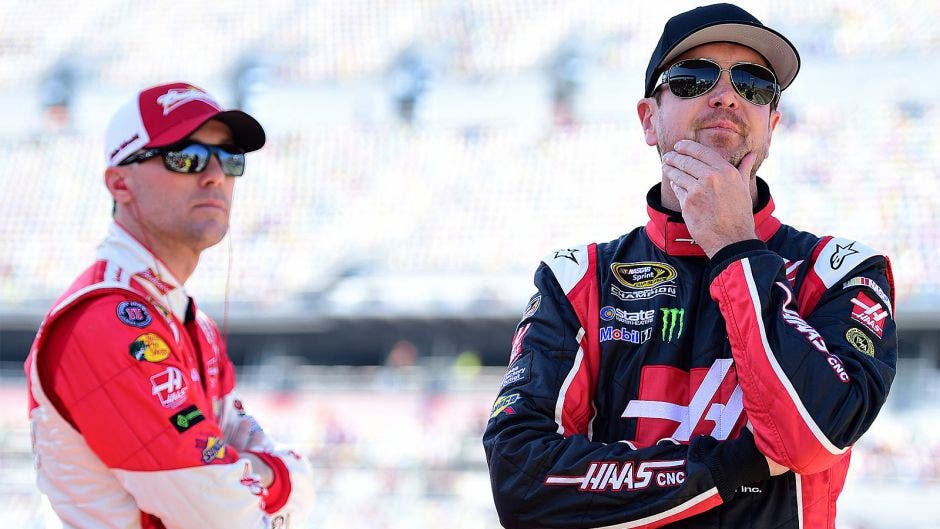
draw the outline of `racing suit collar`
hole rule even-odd
[[[699,245],[695,243],[682,218],[681,213],[670,210],[662,206],[661,199],[661,183],[652,187],[647,195],[647,209],[650,219],[646,226],[646,232],[651,241],[659,248],[671,256],[705,257],[705,253]],[[771,214],[775,207],[766,182],[758,177],[756,180],[758,192],[757,205],[754,210],[754,219],[757,236],[765,242],[773,236],[781,226],[781,222]]]
[[[190,299],[183,287],[165,264],[127,231],[116,222],[112,222],[106,237],[98,247],[97,258],[117,266],[133,278],[129,285],[157,305],[170,312],[180,321],[184,321]]]

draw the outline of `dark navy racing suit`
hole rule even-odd
[[[550,252],[534,275],[537,292],[529,303],[513,339],[511,358],[483,438],[496,506],[503,525],[509,528],[547,527],[794,528],[834,528],[836,500],[844,483],[852,446],[872,423],[886,398],[895,373],[896,347],[892,277],[888,260],[855,240],[811,235],[782,224],[772,215],[773,203],[767,185],[758,178],[758,206],[754,213],[757,239],[731,244],[709,260],[691,238],[680,216],[661,207],[658,185],[648,195],[650,222],[614,241]],[[764,455],[792,470],[771,479]]]

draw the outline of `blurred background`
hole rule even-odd
[[[675,1],[447,0],[269,0],[264,2],[0,0],[0,385],[0,511],[7,527],[44,528],[60,526],[34,485],[22,364],[38,323],[54,298],[89,264],[110,220],[110,200],[103,186],[103,132],[110,115],[139,88],[171,80],[186,80],[255,115],[268,131],[267,147],[248,156],[248,174],[239,183],[228,241],[206,252],[187,289],[225,328],[246,401],[272,434],[307,453],[317,470],[319,495],[313,528],[497,528],[480,438],[506,362],[513,329],[533,289],[531,275],[548,251],[573,244],[610,240],[645,222],[645,192],[660,179],[658,156],[644,143],[634,107],[643,90],[643,72],[666,18],[704,2]],[[885,410],[857,447],[840,508],[838,529],[940,528],[940,126],[940,4],[934,1],[820,0],[738,3],[797,44],[804,66],[780,104],[783,117],[761,175],[769,181],[782,221],[813,232],[860,239],[892,256],[901,342],[898,376]]]

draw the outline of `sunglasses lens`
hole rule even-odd
[[[163,154],[165,166],[170,170],[179,173],[197,173],[203,171],[208,163],[208,159],[211,153],[205,146],[197,144],[190,144],[179,150],[168,151]]]
[[[677,63],[668,70],[667,77],[671,92],[679,98],[693,98],[704,94],[714,86],[720,74],[720,70],[718,66],[707,61],[697,60],[688,60]]]
[[[757,65],[749,64],[742,64],[731,67],[731,75],[734,86],[738,93],[749,101],[757,105],[766,105],[772,102],[778,91],[778,86],[772,71]]]
[[[243,152],[232,152],[220,148],[220,149],[215,150],[219,157],[220,163],[223,173],[228,176],[238,177],[244,175],[245,163],[245,156]]]
[[[192,143],[177,150],[170,150],[163,153],[164,163],[167,169],[179,173],[199,173],[205,170],[213,153],[217,155],[223,173],[227,176],[243,176],[245,166],[245,156],[243,151],[237,147],[229,147],[209,146],[197,143]]]

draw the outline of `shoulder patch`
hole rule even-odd
[[[531,298],[524,311],[522,315],[522,321],[530,317],[536,313],[540,305],[541,299],[541,294],[536,294]]]
[[[814,264],[814,272],[822,281],[827,289],[837,284],[856,267],[867,259],[881,254],[857,241],[837,237],[833,237],[821,250]]]
[[[137,301],[129,300],[119,303],[116,310],[117,316],[121,322],[134,327],[143,328],[149,325],[152,321],[152,317],[144,304]]]
[[[586,245],[556,250],[548,254],[543,260],[550,268],[559,284],[566,295],[570,293],[573,288],[582,278],[588,270],[588,249]]]
[[[846,333],[845,337],[849,344],[853,346],[855,349],[864,354],[873,357],[875,352],[875,347],[872,340],[861,330],[855,327],[851,327]]]

